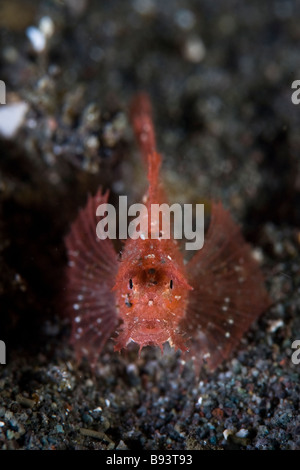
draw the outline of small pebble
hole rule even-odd
[[[32,45],[34,50],[38,53],[41,53],[45,48],[46,44],[46,40],[45,36],[42,31],[38,28],[34,26],[31,26],[27,28],[26,32],[27,36],[30,41]]]
[[[22,102],[18,102],[4,105],[0,107],[0,135],[7,139],[11,139],[14,137],[24,121],[25,116],[29,108],[28,103],[20,101]]]
[[[197,63],[201,62],[204,58],[206,54],[206,49],[203,42],[200,38],[196,37],[194,37],[187,39],[187,40],[184,47],[184,58],[190,62]]]

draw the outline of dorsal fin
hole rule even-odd
[[[159,182],[159,173],[161,165],[161,156],[156,150],[156,141],[154,127],[152,117],[152,110],[149,98],[146,93],[140,92],[133,98],[130,109],[130,117],[134,131],[141,153],[144,162],[148,170],[147,174],[149,183],[148,200],[148,204],[162,202],[162,193]]]
[[[148,95],[145,93],[141,92],[135,95],[131,103],[130,110],[130,118],[135,135],[137,141],[145,164],[148,165],[148,155],[156,151],[156,141],[155,134],[152,117],[152,109]]]

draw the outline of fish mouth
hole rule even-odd
[[[167,341],[170,335],[168,330],[165,328],[164,323],[157,319],[153,320],[142,321],[139,325],[135,327],[134,332],[131,333],[131,337],[133,341],[143,345],[150,344],[160,344]]]
[[[152,319],[150,320],[142,320],[140,325],[139,326],[139,331],[145,331],[146,334],[150,333],[161,332],[163,329],[163,322],[162,322],[158,319]]]
[[[159,326],[145,326],[141,328],[140,327],[138,331],[140,335],[145,335],[143,336],[152,335],[158,335],[162,333],[163,331],[161,327]]]

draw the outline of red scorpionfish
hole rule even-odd
[[[116,252],[110,238],[100,239],[96,234],[97,217],[96,212],[98,205],[107,203],[109,194],[99,189],[94,197],[89,197],[86,207],[81,210],[65,240],[68,256],[66,296],[72,323],[71,339],[78,361],[86,355],[92,367],[96,366],[100,354],[107,340],[117,333],[114,350],[119,351],[133,341],[142,349],[147,344],[162,347],[166,341],[176,349],[180,349],[184,359],[192,358],[198,371],[204,363],[212,371],[230,354],[255,319],[270,306],[270,300],[264,285],[264,278],[248,244],[244,240],[240,229],[220,202],[212,202],[210,224],[205,237],[204,246],[186,263],[175,239],[151,238],[152,223],[148,225],[148,237],[126,240],[120,257]],[[143,158],[148,166],[149,189],[143,199],[150,215],[152,204],[161,204],[167,200],[159,176],[161,158],[156,149],[154,129],[151,114],[151,106],[147,95],[140,93],[133,100],[131,108],[131,120]]]

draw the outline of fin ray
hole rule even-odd
[[[254,321],[270,306],[270,301],[264,285],[264,279],[257,261],[253,258],[250,245],[246,243],[238,226],[221,203],[213,203],[211,221],[203,248],[193,256],[187,265],[187,270],[189,282],[195,290],[190,291],[186,316],[180,325],[181,331],[191,338],[189,348],[198,369],[206,362],[209,369],[213,370],[226,358],[237,345],[243,335]]]
[[[114,331],[118,322],[115,298],[114,294],[111,290],[113,286],[118,267],[117,255],[110,239],[101,240],[97,237],[96,230],[97,221],[96,216],[96,210],[99,204],[107,203],[108,193],[103,194],[101,188],[94,197],[89,196],[86,206],[80,210],[78,217],[72,225],[69,234],[64,238],[68,254],[69,262],[66,273],[67,283],[65,296],[67,304],[66,309],[72,321],[71,344],[72,342],[78,361],[86,355],[93,368],[104,345]]]

